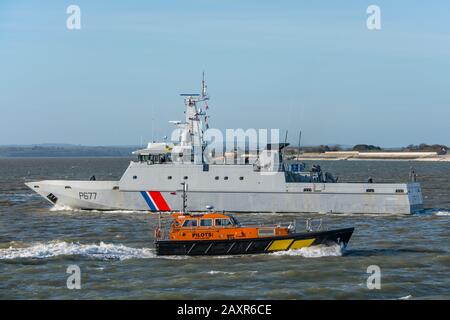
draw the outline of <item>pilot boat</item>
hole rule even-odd
[[[235,255],[268,253],[298,249],[322,244],[326,245],[339,244],[342,249],[346,247],[354,230],[354,227],[331,230],[312,230],[310,221],[308,220],[306,232],[295,232],[295,224],[283,225],[279,224],[271,226],[263,225],[242,225],[235,217],[230,214],[215,212],[193,213],[180,212],[171,214],[172,219],[168,234],[163,231],[160,218],[159,225],[155,230],[155,243],[157,255],[186,255],[190,256],[211,255]]]

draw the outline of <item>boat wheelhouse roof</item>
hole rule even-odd
[[[179,213],[175,213],[171,214],[173,218],[178,219],[182,219],[201,218],[233,218],[233,216],[228,214],[217,212],[205,212],[193,213],[189,213],[177,212]]]

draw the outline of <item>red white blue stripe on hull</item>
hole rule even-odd
[[[151,211],[171,211],[171,210],[161,193],[157,191],[141,191],[141,194],[149,207]]]

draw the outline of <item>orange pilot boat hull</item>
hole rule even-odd
[[[338,244],[342,247],[346,247],[355,228],[346,228],[333,230],[312,232],[296,233],[278,236],[235,239],[213,240],[209,239],[197,240],[156,240],[155,242],[157,255],[190,255],[194,256],[205,255],[229,255],[252,254],[268,253],[280,251],[292,250],[322,244]]]

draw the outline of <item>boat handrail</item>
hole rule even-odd
[[[327,229],[323,224],[322,218],[318,219],[309,218],[307,219],[306,220],[306,230],[309,232],[314,232],[318,231],[327,230]],[[314,221],[317,220],[318,222],[318,223],[315,227],[314,225]]]

